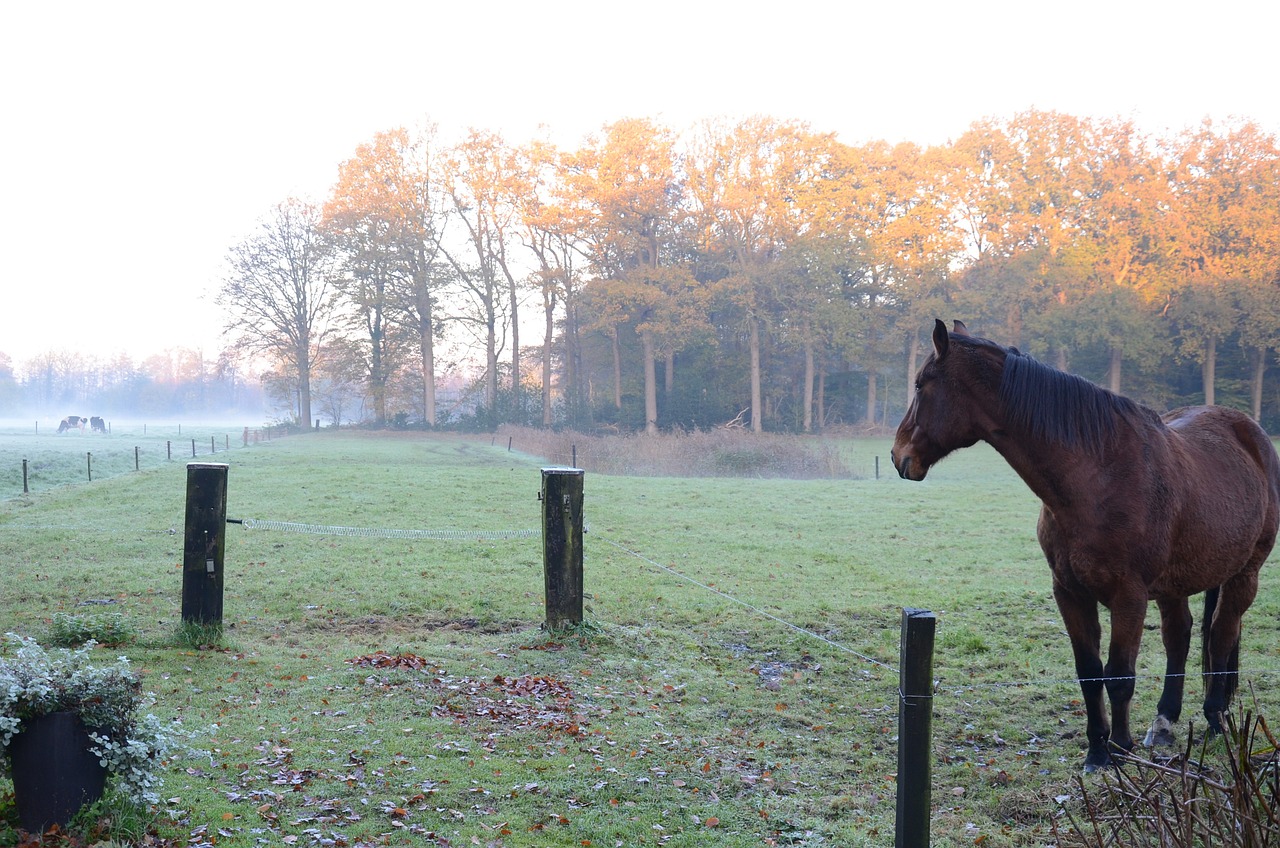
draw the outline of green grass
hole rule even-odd
[[[112,422],[109,433],[72,430],[59,435],[56,421],[20,423],[0,421],[0,500],[23,495],[23,462],[26,461],[26,484],[29,493],[39,493],[70,484],[102,481],[120,475],[193,460],[193,452],[200,461],[217,461],[216,456],[244,446],[243,427]]]
[[[840,447],[856,463],[880,457],[882,479],[833,480],[685,479],[587,475],[585,480],[587,625],[568,634],[542,632],[542,553],[538,539],[451,541],[341,537],[228,527],[223,629],[209,634],[180,633],[184,463],[177,460],[93,483],[72,483],[0,502],[0,617],[5,629],[43,637],[56,615],[121,614],[134,636],[124,648],[157,696],[156,712],[194,729],[216,724],[208,760],[176,762],[165,783],[160,834],[181,844],[215,837],[219,846],[343,844],[866,846],[890,844],[894,826],[899,625],[903,606],[937,612],[933,844],[1049,845],[1060,796],[1076,796],[1084,725],[1067,645],[1034,531],[1038,502],[991,450],[981,447],[958,453],[916,485],[890,477],[887,440],[852,440]],[[483,440],[327,432],[278,440],[216,455],[229,467],[228,516],[349,527],[490,531],[540,527],[540,459]],[[1243,661],[1263,712],[1275,712],[1280,592],[1266,570],[1261,595],[1246,620]],[[1163,661],[1157,632],[1149,632],[1141,657],[1135,725],[1152,718]],[[361,666],[350,662],[378,651],[420,668]],[[1199,680],[1190,680],[1186,715],[1198,716]]]

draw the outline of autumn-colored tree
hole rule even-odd
[[[582,269],[591,250],[582,235],[583,208],[566,189],[564,175],[566,167],[562,153],[548,142],[535,142],[518,151],[523,165],[516,169],[512,195],[521,229],[521,239],[535,259],[534,280],[541,296],[544,322],[541,381],[543,426],[551,426],[554,412],[552,367],[554,358],[555,320],[558,309],[562,308],[565,316],[562,355],[564,367],[563,392],[570,420],[577,419],[583,401],[579,376],[581,356],[578,315],[578,296],[583,285]]]
[[[1247,316],[1240,326],[1240,345],[1247,352],[1250,362],[1251,411],[1255,419],[1262,419],[1262,410],[1264,377],[1270,353],[1280,348],[1280,280],[1246,281],[1236,287],[1237,305],[1240,315]]]
[[[1218,343],[1237,329],[1243,316],[1236,307],[1240,299],[1235,290],[1273,282],[1280,277],[1280,148],[1275,137],[1251,122],[1219,127],[1207,121],[1179,137],[1173,152],[1175,166],[1172,189],[1178,225],[1178,256],[1185,278],[1176,297],[1182,352],[1201,364],[1205,403],[1215,403],[1214,386]]]
[[[325,226],[343,255],[347,272],[340,287],[354,310],[353,322],[358,329],[364,349],[366,379],[372,400],[375,425],[385,426],[387,419],[387,386],[401,352],[395,332],[396,283],[408,274],[406,241],[422,235],[412,205],[420,183],[412,157],[406,155],[410,145],[406,129],[377,133],[372,141],[358,146],[354,156],[340,165],[338,179],[324,208]]]
[[[308,425],[312,415],[312,376],[321,348],[333,327],[336,266],[334,251],[321,231],[321,211],[313,204],[292,198],[277,205],[260,223],[256,233],[233,246],[227,258],[228,270],[217,295],[217,302],[227,310],[225,332],[234,338],[234,348],[246,356],[262,355],[282,365],[281,373],[287,375],[296,389],[298,422]]]
[[[805,262],[787,263],[786,253],[824,218],[825,182],[832,141],[830,137],[813,133],[805,124],[757,116],[731,126],[710,122],[704,125],[689,166],[689,193],[696,210],[696,220],[710,248],[722,253],[728,273],[715,285],[719,299],[741,315],[748,337],[751,425],[754,432],[763,430],[761,337],[773,320],[789,313],[801,324],[799,344],[806,347],[806,361],[812,360],[814,302],[803,286],[821,276],[801,273]]]
[[[919,348],[916,325],[923,324],[924,313],[933,312],[951,265],[963,247],[949,219],[949,208],[936,202],[933,192],[945,187],[945,160],[910,143],[892,146],[879,141],[856,147],[840,145],[834,160],[830,191],[835,203],[822,227],[856,250],[860,266],[847,293],[856,309],[845,313],[849,325],[837,334],[846,356],[864,369],[867,375],[866,423],[874,425],[879,404],[877,392],[880,371],[886,368],[890,356],[899,361],[902,337],[906,337],[908,402]]]
[[[443,251],[469,300],[469,306],[459,318],[479,335],[485,350],[485,404],[491,416],[497,413],[500,332],[509,331],[513,398],[519,410],[522,401],[520,391],[519,298],[521,277],[514,266],[513,244],[518,226],[514,198],[530,184],[518,154],[495,133],[472,130],[466,139],[449,150],[442,179],[449,206],[449,220],[459,226],[463,235],[459,244],[451,243]]]
[[[625,119],[605,127],[602,135],[568,158],[565,178],[569,187],[578,193],[586,213],[584,237],[590,247],[590,264],[596,276],[611,283],[601,287],[597,301],[603,306],[593,327],[604,330],[601,316],[634,321],[641,340],[646,432],[656,433],[658,421],[656,363],[660,345],[677,335],[670,322],[680,311],[667,301],[693,287],[692,274],[668,266],[681,211],[674,140],[670,132],[647,120]],[[620,367],[616,324],[611,332],[615,348],[615,393],[620,406]]]

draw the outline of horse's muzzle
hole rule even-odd
[[[896,451],[891,451],[891,460],[901,479],[917,481],[922,480],[924,476],[923,471],[918,475],[913,475],[913,466],[915,466],[912,455],[899,456]]]
[[[891,462],[901,478],[906,478],[906,466],[909,465],[910,458],[900,459],[895,451],[891,450],[890,454]]]

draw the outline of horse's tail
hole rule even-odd
[[[1211,643],[1211,627],[1221,588],[1215,587],[1205,591],[1204,610],[1202,625],[1202,673],[1207,675],[1213,672],[1210,653]],[[1239,653],[1239,639],[1231,647],[1226,667],[1223,671],[1225,676],[1224,685],[1224,693],[1227,704],[1231,701],[1238,687]]]

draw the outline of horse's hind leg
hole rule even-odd
[[[1157,707],[1157,715],[1144,740],[1145,747],[1171,747],[1174,743],[1173,725],[1177,723],[1180,717],[1184,693],[1186,662],[1189,652],[1193,622],[1187,598],[1158,602],[1161,618],[1162,639],[1166,656],[1166,666],[1162,694]]]
[[[1229,706],[1238,684],[1239,650],[1242,617],[1256,596],[1258,584],[1257,567],[1247,569],[1229,580],[1219,588],[1206,592],[1205,603],[1203,653],[1206,690],[1204,712],[1211,733],[1220,733],[1222,729],[1220,717]]]

